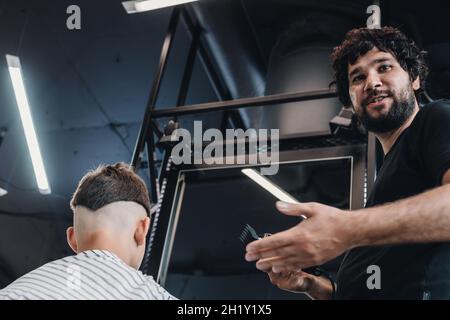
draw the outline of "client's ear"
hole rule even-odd
[[[136,229],[135,228],[134,238],[137,246],[140,246],[145,245],[146,236],[148,232],[150,223],[150,218],[148,217],[144,217],[146,218],[141,219],[138,221]]]
[[[72,250],[76,253],[78,253],[77,251],[77,247],[78,247],[77,243],[73,226],[69,226],[66,231],[67,241]]]

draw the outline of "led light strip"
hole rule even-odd
[[[247,176],[273,195],[281,201],[292,203],[299,203],[295,198],[268,179],[262,175],[254,169],[242,169],[241,171]]]
[[[35,130],[33,123],[29,105],[23,81],[20,60],[17,56],[6,55],[6,58],[11,79],[22,123],[24,130],[27,143],[37,183],[40,193],[45,194],[50,194],[51,190],[47,178],[38,142]]]
[[[250,169],[241,169],[242,174],[243,173],[263,188],[273,195],[279,200],[284,202],[297,204],[300,203],[298,200],[293,197],[288,193],[282,189],[277,185],[262,175],[254,169]],[[306,216],[300,214],[301,219],[306,219]]]
[[[121,2],[128,14],[129,14],[147,11],[153,10],[161,8],[167,7],[193,2],[199,0],[146,0],[142,1],[127,1]]]

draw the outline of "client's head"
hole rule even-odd
[[[131,266],[138,269],[144,256],[146,237],[150,222],[149,214],[150,210],[150,203],[147,189],[141,178],[136,174],[125,163],[118,163],[113,165],[101,166],[94,170],[87,173],[81,180],[73,196],[70,204],[74,214],[73,227],[67,228],[67,239],[70,246],[77,253],[85,250],[96,249],[108,250],[114,253]]]

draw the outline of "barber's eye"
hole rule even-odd
[[[380,66],[380,71],[382,71],[382,72],[390,70],[392,68],[391,65],[386,65],[388,64]]]
[[[352,81],[353,83],[361,81],[363,78],[363,76],[361,75],[357,75],[359,76],[355,76]]]

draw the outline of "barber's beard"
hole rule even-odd
[[[357,114],[361,122],[367,130],[376,133],[384,133],[395,130],[405,123],[409,117],[413,114],[415,107],[415,97],[413,89],[409,87],[399,94],[396,94],[392,92],[386,92],[393,101],[390,109],[388,113],[375,118],[370,115],[367,111],[367,105],[364,105]],[[372,96],[380,94],[380,92],[375,92]]]

